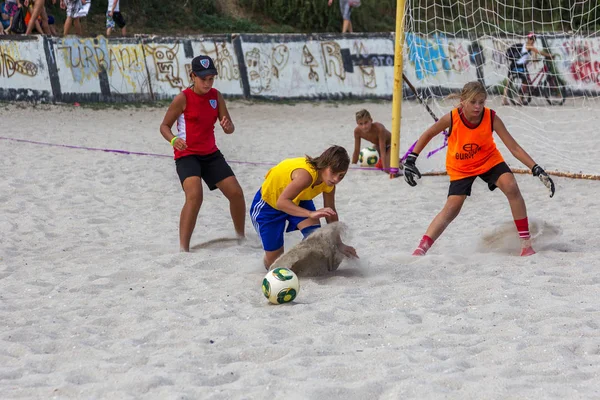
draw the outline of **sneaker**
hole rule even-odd
[[[522,241],[521,246],[521,252],[520,256],[530,256],[537,253],[532,249],[531,242],[530,238]]]

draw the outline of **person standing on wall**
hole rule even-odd
[[[343,20],[342,33],[350,32],[352,34],[353,30],[351,19],[351,12],[353,8],[360,6],[360,0],[339,0],[340,8]],[[331,6],[334,0],[328,0],[328,5]]]
[[[42,17],[40,23],[44,34],[48,35],[52,34],[48,24],[48,16],[45,7],[45,0],[25,0],[24,4],[27,8],[31,3],[33,6],[30,19],[32,23],[28,25],[26,30],[25,35],[31,35],[35,26],[35,21],[37,21],[38,17]],[[56,0],[52,0],[52,4],[56,4]]]
[[[117,26],[121,28],[121,32],[122,36],[126,36],[126,22],[122,15],[120,11],[120,0],[108,0],[108,7],[106,17],[106,28],[107,26],[106,35],[107,37],[111,35],[112,30]]]

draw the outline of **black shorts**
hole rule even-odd
[[[114,11],[113,14],[112,18],[115,24],[120,28],[122,28],[126,26],[126,22],[123,16],[120,11]]]
[[[187,177],[197,176],[202,178],[211,191],[217,189],[217,184],[226,178],[235,175],[220,151],[207,155],[189,155],[175,160],[176,168],[178,174],[182,185]]]
[[[493,167],[489,170],[481,175],[469,177],[453,181],[450,182],[448,196],[453,195],[465,195],[470,196],[472,186],[476,178],[479,177],[487,183],[490,191],[493,191],[497,187],[495,184],[500,176],[505,173],[513,173],[505,162],[501,162]]]

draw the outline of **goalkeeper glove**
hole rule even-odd
[[[549,176],[544,170],[544,169],[537,164],[535,164],[532,168],[532,172],[533,176],[537,176],[545,186],[549,189],[550,193],[550,197],[554,197],[553,196],[555,192],[555,186],[553,181]]]
[[[415,164],[416,160],[419,155],[417,153],[411,152],[407,157],[404,163],[404,179],[409,185],[413,187],[417,185],[415,178],[419,179],[421,178],[421,174]]]

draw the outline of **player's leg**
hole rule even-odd
[[[180,239],[180,250],[185,252],[189,251],[191,237],[196,223],[197,218],[203,199],[203,190],[201,178],[202,174],[201,163],[197,156],[192,155],[183,157],[175,160],[177,173],[185,194],[185,202],[180,215],[179,235]]]
[[[252,202],[250,209],[250,215],[252,223],[257,233],[261,240],[263,248],[265,252],[263,262],[266,269],[268,269],[278,257],[282,255],[284,251],[284,234],[285,226],[288,215],[272,207],[262,199],[260,188],[256,194]]]
[[[495,185],[504,193],[507,198],[511,211],[521,242],[521,255],[524,256],[536,254],[531,245],[531,242],[526,205],[519,188],[513,173],[509,170],[501,174],[497,179]],[[508,167],[505,163],[501,163],[507,167],[504,168],[508,169]]]
[[[229,201],[230,203],[230,213],[237,236],[241,238],[245,237],[245,226],[246,206],[243,191],[235,176],[230,176],[217,183],[217,186]]]
[[[180,243],[180,251],[189,252],[190,243],[191,237],[195,227],[196,222],[203,199],[203,191],[201,179],[199,176],[190,176],[184,180],[183,184],[182,184],[185,195],[185,202],[180,215],[180,225],[179,229]]]
[[[211,191],[218,188],[223,193],[230,203],[230,212],[236,233],[241,238],[245,236],[244,224],[245,226],[246,207],[242,189],[231,168],[220,151],[218,151],[210,155],[202,158],[202,178],[205,182]]]
[[[302,234],[304,239],[305,239],[316,230],[321,227],[319,219],[300,217],[290,215],[288,218],[288,226],[285,232],[290,232],[295,230],[299,230]],[[299,202],[299,206],[311,212],[316,210],[313,200],[304,200]]]
[[[447,227],[458,215],[467,197],[470,196],[472,185],[476,177],[471,177],[453,181],[451,180],[447,200],[443,208],[434,218],[427,229],[418,246],[413,253],[413,255],[420,256],[425,255],[429,249],[433,244],[441,235]]]

